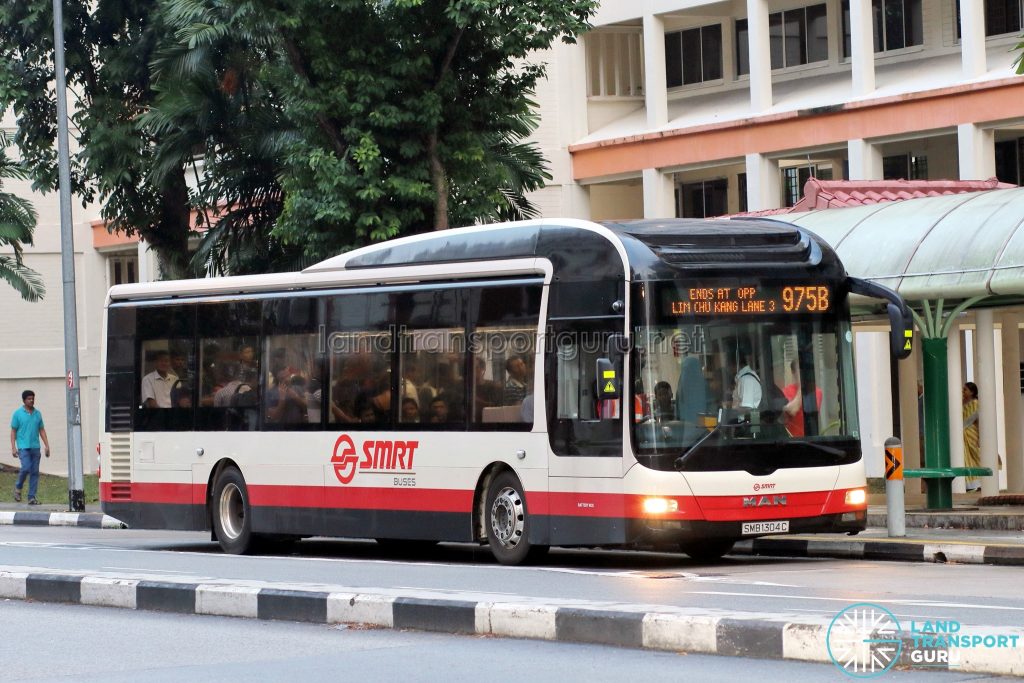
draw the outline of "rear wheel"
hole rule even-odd
[[[488,543],[495,558],[502,564],[511,565],[521,564],[541,555],[548,549],[544,546],[533,546],[528,540],[531,522],[529,517],[522,486],[517,477],[510,472],[503,472],[494,478],[488,488],[485,503],[485,524]]]
[[[689,541],[680,543],[680,549],[691,558],[694,560],[704,562],[717,560],[731,551],[735,543],[735,539],[730,539],[712,538]]]
[[[253,536],[251,526],[251,511],[245,482],[240,472],[233,467],[224,470],[217,478],[211,503],[213,524],[217,539],[224,552],[231,554],[245,554],[253,549]]]

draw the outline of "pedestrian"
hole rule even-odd
[[[962,398],[963,406],[962,410],[964,427],[963,436],[965,463],[967,467],[980,467],[980,436],[978,424],[978,389],[976,384],[968,381],[962,388]],[[966,488],[968,492],[980,490],[980,480],[969,476],[966,481]]]
[[[48,459],[50,450],[41,412],[35,408],[35,393],[29,389],[22,392],[23,405],[14,411],[11,420],[11,448],[13,456],[20,459],[20,470],[15,484],[14,497],[15,502],[20,502],[22,498],[22,490],[25,479],[29,480],[28,505],[38,505],[37,494],[40,459],[40,438],[43,445],[43,451]]]

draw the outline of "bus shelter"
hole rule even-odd
[[[1024,451],[1021,424],[1020,326],[1024,300],[1024,187],[889,202],[858,207],[787,214],[783,219],[815,232],[834,247],[851,275],[873,281],[898,291],[912,308],[919,332],[921,361],[899,363],[900,424],[909,466],[918,449],[918,364],[923,372],[924,464],[929,470],[964,466],[962,392],[964,368],[972,364],[979,389],[980,464],[996,473],[981,480],[982,496],[999,494],[999,433],[1005,432],[1005,462],[1008,491],[1024,492]],[[935,509],[952,507],[953,480],[946,478],[928,482],[928,507]],[[970,328],[974,329],[966,338],[969,348],[962,341],[961,328]],[[1004,391],[997,394],[997,377]],[[997,414],[1005,416],[1000,425]]]

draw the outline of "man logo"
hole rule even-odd
[[[355,475],[358,461],[355,445],[350,437],[346,434],[342,434],[335,443],[331,461],[334,465],[334,470],[337,478],[343,484],[347,484],[351,482]]]

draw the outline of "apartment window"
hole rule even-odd
[[[782,168],[783,180],[784,206],[790,207],[796,204],[802,197],[802,190],[807,181],[812,177],[822,180],[831,180],[833,176],[831,167],[827,166],[803,165],[805,166]]]
[[[872,23],[873,45],[875,53],[890,51],[923,44],[923,24],[921,0],[872,0]],[[850,11],[849,0],[842,0],[843,54],[843,58],[849,58],[852,52],[851,46]]]
[[[681,217],[693,217],[700,218],[724,215],[728,213],[728,181],[725,178],[680,184],[677,196],[677,215]]]
[[[902,179],[921,180],[926,180],[928,176],[927,157],[908,154],[904,154],[887,156],[883,158],[883,179],[890,180]]]
[[[720,24],[667,33],[665,34],[666,75],[668,88],[709,81],[722,79],[722,32]]]
[[[585,39],[588,75],[588,97],[639,97],[643,95],[642,34],[638,29],[631,31],[595,31],[588,34]]]
[[[1022,25],[1021,19],[1022,15],[1021,0],[985,0],[985,17],[986,35],[990,36],[1020,32]]]
[[[769,14],[769,30],[771,65],[772,70],[828,60],[827,16],[825,3]],[[737,71],[740,76],[749,73],[748,19],[741,19],[736,21],[737,60]]]
[[[1024,158],[1024,138],[995,142],[995,161],[996,175],[999,181],[1012,184],[1021,185],[1024,178],[1024,170],[1021,163]]]
[[[124,255],[112,256],[108,258],[109,268],[109,280],[111,285],[129,284],[138,282],[138,257],[136,253],[129,255]]]
[[[737,178],[738,182],[738,212],[745,212],[748,210],[747,197],[747,173],[740,173]]]

